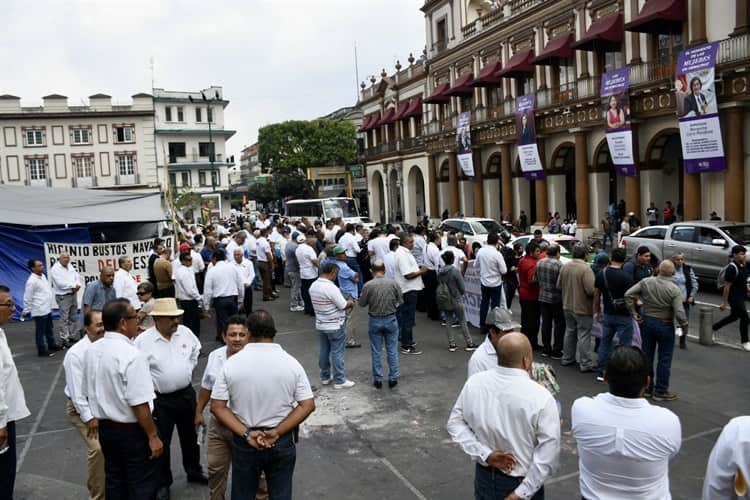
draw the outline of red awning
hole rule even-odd
[[[685,0],[647,0],[638,16],[630,22],[625,24],[624,29],[628,31],[656,34],[678,33],[682,32],[683,23],[686,19],[685,4]]]
[[[532,60],[532,64],[541,65],[550,65],[554,64],[560,59],[566,59],[572,57],[573,53],[573,49],[571,48],[574,38],[573,34],[568,33],[568,34],[551,39],[539,55]]]
[[[614,51],[619,50],[623,39],[623,21],[622,14],[619,13],[604,17],[592,23],[592,24],[582,38],[572,44],[572,49],[579,50],[594,51],[599,50]]]
[[[368,131],[373,129],[379,120],[380,118],[380,112],[376,112],[369,116],[369,119],[362,128],[361,131]]]
[[[382,117],[375,125],[375,127],[379,127],[394,122],[393,118],[395,114],[396,109],[392,107],[386,109]]]
[[[515,78],[527,77],[531,73],[535,73],[535,68],[531,62],[534,57],[534,53],[533,50],[529,50],[520,52],[511,57],[508,63],[495,75],[496,77]]]
[[[433,91],[431,95],[424,100],[425,103],[446,103],[450,101],[450,97],[443,94],[449,89],[450,85],[449,83],[445,83],[436,87]]]
[[[365,117],[364,116],[363,122],[360,128],[359,129],[360,132],[363,132],[369,130],[369,126],[372,121],[374,116],[373,115],[369,115]]]
[[[461,76],[456,80],[454,85],[449,90],[445,92],[445,95],[452,96],[468,96],[473,94],[474,88],[471,84],[474,80],[474,76],[472,72],[470,72]]]
[[[475,87],[490,87],[499,85],[501,82],[501,78],[495,76],[502,68],[502,64],[499,62],[495,62],[484,66],[480,71],[479,76],[470,84]]]
[[[405,113],[409,106],[409,101],[402,101],[398,106],[395,114],[392,121],[397,121],[403,118],[404,113]]]
[[[422,115],[422,104],[423,102],[421,97],[416,97],[411,100],[408,107],[405,112],[401,117],[401,119],[407,119],[413,116],[416,117]]]

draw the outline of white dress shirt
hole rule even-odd
[[[355,234],[349,233],[345,233],[340,239],[338,244],[344,248],[348,258],[355,258],[358,256],[360,249],[358,241],[356,238]]]
[[[64,393],[71,401],[79,415],[81,420],[86,423],[93,418],[88,401],[83,395],[83,383],[85,354],[93,344],[89,339],[88,335],[84,335],[79,341],[70,348],[66,352],[63,364],[66,384],[64,389]]]
[[[146,355],[155,390],[159,393],[168,394],[185,388],[191,384],[193,370],[197,364],[201,346],[200,342],[190,329],[180,324],[177,330],[168,341],[154,326],[143,332],[134,341],[135,346]]]
[[[422,290],[424,286],[421,275],[411,279],[406,279],[404,276],[420,270],[411,252],[405,247],[399,246],[395,253],[393,258],[394,262],[394,271],[395,279],[399,285],[403,293]]]
[[[443,255],[448,252],[452,253],[454,256],[454,261],[452,265],[462,272],[464,262],[467,260],[464,252],[460,249],[456,247],[451,245],[446,248],[441,254],[441,264],[446,264],[442,258]]]
[[[13,422],[24,418],[30,415],[30,411],[27,409],[24,393],[11,352],[9,348],[4,330],[0,327],[0,428],[6,427],[9,422]]]
[[[192,267],[180,266],[173,272],[173,278],[175,281],[175,298],[178,300],[194,300],[201,301],[201,296],[196,284],[195,274]]]
[[[132,407],[147,403],[153,411],[154,388],[145,355],[136,348],[128,337],[118,332],[105,332],[104,337],[91,345],[85,354],[84,361],[83,392],[82,397],[87,398],[93,418],[106,419],[122,423],[136,423],[137,419]]]
[[[734,417],[723,429],[714,446],[710,455],[705,476],[703,491],[703,500],[720,500],[737,498],[734,493],[734,481],[738,471],[742,474],[746,482],[750,480],[750,416]]]
[[[373,252],[374,254],[371,258],[371,263],[373,263],[377,260],[383,260],[385,256],[390,250],[389,245],[391,240],[396,237],[393,235],[388,236],[380,236],[376,238],[369,240],[367,245],[368,247],[368,252]]]
[[[474,375],[467,380],[448,419],[447,429],[453,440],[477,463],[487,466],[486,460],[493,451],[510,452],[516,459],[516,466],[508,475],[525,478],[514,492],[523,499],[531,498],[543,485],[557,467],[560,448],[560,424],[557,406],[549,392],[530,378],[528,373],[523,370],[497,366],[492,369]]]
[[[247,259],[243,258],[242,262],[238,263],[233,260],[232,263],[235,267],[237,271],[240,275],[243,283],[245,287],[251,286],[255,278],[255,271],[252,262]]]
[[[385,276],[389,279],[395,280],[396,279],[394,263],[395,252],[388,252],[384,257],[382,261],[384,263],[385,271]]]
[[[47,316],[55,306],[55,295],[49,282],[44,274],[39,275],[31,273],[25,285],[24,298],[24,314],[30,313],[32,317]]]
[[[227,259],[231,259],[233,258],[234,250],[238,249],[238,248],[243,250],[244,253],[244,249],[238,244],[234,238],[232,238],[229,242],[225,248],[225,253],[227,257]]]
[[[220,374],[227,359],[228,346],[222,346],[212,351],[209,355],[201,382],[201,388],[212,391],[216,381]]]
[[[67,295],[73,293],[73,289],[76,285],[80,285],[80,280],[78,272],[75,269],[70,263],[65,268],[58,260],[51,268],[49,272],[49,281],[53,288],[56,295]]]
[[[194,273],[198,273],[202,272],[205,268],[205,263],[199,251],[197,251],[193,248],[191,249],[192,267]]]
[[[209,309],[211,305],[211,300],[220,297],[224,297],[237,296],[240,304],[244,295],[244,285],[240,275],[232,264],[225,260],[219,261],[207,271],[204,286],[204,308]]]
[[[241,422],[248,427],[275,427],[288,416],[293,409],[296,402],[312,399],[313,395],[309,381],[303,368],[299,362],[275,343],[250,343],[239,352],[227,359],[213,387],[211,399],[228,401],[228,406]],[[259,380],[264,383],[251,383]]]
[[[434,242],[429,242],[425,248],[424,253],[423,262],[424,260],[424,266],[431,270],[436,271],[440,268],[441,262],[440,250]]]
[[[502,285],[502,277],[507,271],[506,264],[502,255],[495,246],[490,245],[486,245],[477,252],[476,259],[476,265],[479,269],[480,281],[483,286],[494,288]]]
[[[120,268],[115,273],[113,284],[117,298],[122,298],[127,299],[136,311],[140,309],[141,303],[137,293],[137,285],[135,280],[129,272]]]
[[[346,308],[347,302],[339,288],[331,281],[325,278],[319,277],[311,286],[309,290],[310,297],[315,313],[315,329],[327,331],[340,329],[346,318],[344,309]]]
[[[468,363],[468,378],[477,373],[488,370],[498,365],[498,360],[496,350],[490,339],[490,335],[487,335],[482,343],[472,354]]]
[[[299,263],[300,271],[300,279],[315,279],[318,275],[317,267],[312,263],[318,259],[314,249],[310,245],[303,243],[298,246],[295,252],[295,254]]]
[[[252,257],[256,256],[257,245],[257,241],[255,237],[247,231],[244,231],[247,235],[243,248],[248,252],[246,253]]]
[[[424,255],[427,245],[425,237],[414,233],[413,237],[414,245],[412,251],[412,253],[418,265],[424,265]]]
[[[679,451],[681,444],[681,425],[677,416],[665,408],[652,405],[644,398],[635,399],[618,397],[608,393],[601,393],[594,397],[581,397],[574,402],[571,411],[571,426],[578,445],[581,496],[591,499],[652,499],[669,500],[669,462]]]
[[[258,262],[269,262],[268,254],[272,254],[271,247],[266,237],[261,237],[257,239],[256,246],[256,250],[257,258]]]

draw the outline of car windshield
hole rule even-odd
[[[738,225],[734,226],[721,226],[720,229],[729,235],[735,243],[745,245],[750,243],[750,225]]]
[[[493,220],[483,220],[479,221],[475,221],[471,222],[471,226],[475,233],[476,234],[487,234],[490,232],[494,232],[499,233],[503,231],[503,229],[498,223]]]
[[[358,217],[358,212],[355,204],[352,199],[331,199],[329,200],[324,200],[323,204],[326,217],[328,219],[339,217],[346,218]]]
[[[561,254],[566,255],[570,253],[572,249],[578,242],[577,240],[558,240],[554,242],[561,247]]]

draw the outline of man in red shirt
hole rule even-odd
[[[542,248],[533,240],[527,244],[525,254],[518,264],[519,290],[519,296],[521,307],[521,330],[528,338],[534,351],[540,349],[538,341],[538,336],[540,324],[540,312],[539,299],[540,289],[534,278],[537,263],[542,256]]]

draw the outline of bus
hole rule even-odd
[[[356,203],[353,198],[339,197],[332,197],[330,198],[307,199],[301,200],[291,200],[286,202],[286,216],[291,217],[306,217],[312,220],[320,220],[325,224],[328,220],[340,217],[345,223],[362,224],[366,226],[371,226],[370,220],[365,217],[361,217]]]

